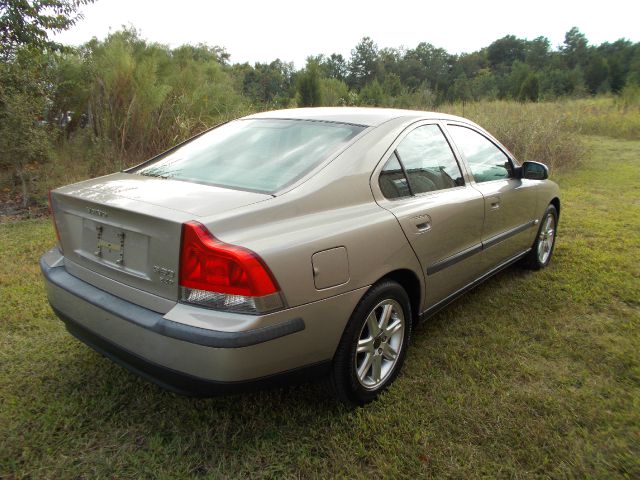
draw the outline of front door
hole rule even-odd
[[[483,134],[467,126],[450,124],[447,129],[459,151],[464,157],[474,179],[473,185],[484,197],[485,220],[482,234],[483,254],[482,264],[489,270],[507,260],[524,251],[531,246],[536,225],[535,210],[536,193],[532,182],[518,178],[514,175],[515,167],[511,159],[506,153]]]

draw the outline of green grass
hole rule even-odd
[[[586,141],[593,154],[580,168],[557,177],[564,194],[557,248],[551,267],[537,274],[509,268],[421,326],[416,332],[402,376],[385,396],[365,408],[350,411],[336,403],[321,383],[231,397],[195,400],[170,394],[124,371],[69,336],[47,306],[36,260],[53,241],[54,235],[48,220],[0,225],[0,478],[107,478],[253,477],[261,478],[391,477],[640,478],[640,153],[640,142],[591,137]]]

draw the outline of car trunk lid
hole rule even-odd
[[[123,173],[119,173],[60,188],[52,192],[51,201],[68,270],[83,271],[85,280],[91,282],[91,273],[96,274],[95,283],[114,294],[122,294],[122,284],[138,290],[173,300],[178,298],[179,259],[182,224],[197,217],[225,212],[271,198],[269,195]],[[105,277],[118,283],[100,281],[98,276]]]

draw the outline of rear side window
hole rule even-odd
[[[397,157],[395,151],[388,160],[380,174],[379,181],[380,188],[384,196],[390,199],[399,198],[412,195],[409,188],[407,179]]]
[[[150,164],[140,168],[135,173],[207,184],[238,189],[272,193],[300,178],[343,147],[366,127],[357,125],[303,120],[252,119],[234,121],[219,127],[187,143]]]
[[[461,171],[450,147],[438,125],[426,125],[417,128],[410,132],[396,148],[397,155],[406,172],[412,193],[416,194],[457,187],[464,184]]]
[[[480,183],[507,178],[511,177],[512,165],[508,157],[498,147],[485,137],[477,132],[465,127],[454,125],[449,125],[448,129],[457,147],[459,148],[466,159],[476,182]]]

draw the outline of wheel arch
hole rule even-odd
[[[560,201],[558,197],[554,197],[551,201],[550,204],[552,204],[556,209],[558,216],[558,220],[560,216],[560,210],[561,212],[560,205]]]
[[[419,320],[422,297],[422,286],[419,278],[413,270],[405,269],[397,269],[386,274],[381,278],[377,282],[387,279],[395,281],[403,287],[409,297],[411,306],[412,322],[415,325]]]

